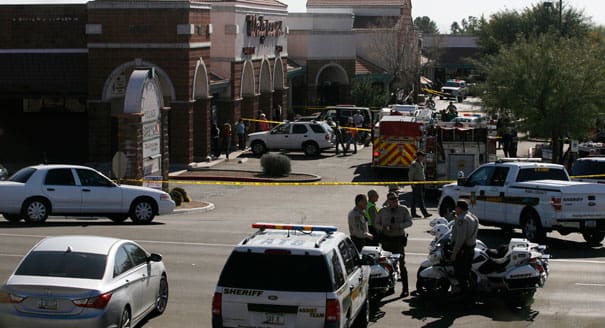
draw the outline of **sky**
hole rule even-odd
[[[487,19],[492,14],[506,10],[516,10],[521,11],[525,8],[546,1],[534,0],[457,0],[453,1],[449,0],[412,0],[412,14],[413,18],[420,16],[427,16],[436,22],[441,33],[449,33],[452,22],[456,21],[460,22],[464,18],[470,16],[481,17],[482,13]],[[564,6],[570,5],[579,10],[584,10],[585,15],[592,18],[593,23],[605,26],[605,0],[563,0]],[[304,12],[306,9],[306,0],[277,0],[288,5],[288,12]]]

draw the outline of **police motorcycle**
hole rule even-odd
[[[490,249],[478,240],[471,269],[470,276],[471,289],[474,295],[479,296],[498,295],[503,296],[507,304],[514,310],[522,309],[529,306],[538,287],[543,287],[548,276],[548,260],[550,256],[545,254],[546,246],[532,243],[526,239],[512,238],[507,245],[503,245],[497,249]],[[422,262],[417,274],[417,291],[420,296],[445,296],[453,293],[452,291],[458,283],[455,277],[453,263],[448,260],[451,254],[451,223],[446,224],[442,222],[435,224],[431,230],[435,237],[429,248],[429,254],[426,260]]]
[[[399,262],[400,254],[393,253],[382,249],[382,246],[363,246],[361,253],[362,257],[369,260],[371,271],[369,281],[369,299],[371,306],[375,306],[385,297],[394,294],[396,282],[400,279]]]

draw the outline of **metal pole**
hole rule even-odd
[[[562,9],[563,11],[562,4],[562,0],[559,0],[559,27],[561,34],[562,32]]]

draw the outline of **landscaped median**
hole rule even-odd
[[[204,170],[191,170],[175,172],[170,174],[170,179],[179,180],[191,180],[214,181],[233,181],[256,182],[298,182],[302,183],[307,182],[313,182],[321,180],[321,176],[311,174],[299,173],[291,173],[287,176],[273,177],[266,175],[262,172],[255,171],[235,170],[202,169]]]

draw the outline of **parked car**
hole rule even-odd
[[[364,119],[364,127],[369,128],[372,126],[372,114],[369,108],[365,107],[359,107],[348,105],[339,105],[335,106],[330,106],[325,108],[319,115],[316,120],[326,121],[328,117],[331,117],[334,122],[338,122],[341,126],[345,126],[349,123],[349,118],[352,118],[356,111],[360,112]]]
[[[89,167],[73,165],[37,165],[24,168],[15,173],[7,181],[0,181],[0,212],[8,221],[17,222],[23,219],[27,222],[34,223],[42,223],[51,215],[106,216],[115,222],[122,222],[130,216],[133,222],[141,224],[151,222],[155,216],[170,213],[174,210],[175,204],[168,193],[158,190],[144,187],[127,185],[118,185],[99,172]]]
[[[150,313],[161,314],[166,310],[169,294],[169,290],[166,270],[160,255],[149,253],[134,241],[94,236],[58,236],[45,238],[32,248],[21,261],[16,269],[0,289],[0,327],[10,328],[17,327],[59,327],[63,328],[78,327],[134,327]]]
[[[8,171],[1,163],[0,166],[0,180],[6,180],[8,177],[9,176]]]
[[[252,152],[256,155],[261,155],[269,150],[277,150],[281,149],[290,150],[302,150],[308,156],[315,156],[320,154],[322,150],[328,149],[334,147],[333,140],[333,131],[329,125],[325,122],[313,121],[296,121],[292,122],[285,122],[278,125],[269,131],[256,132],[249,134],[248,138]]]

